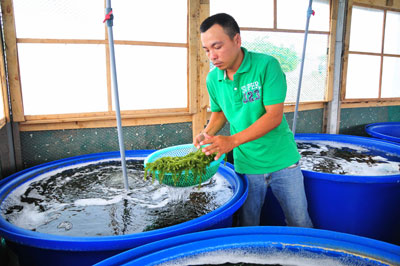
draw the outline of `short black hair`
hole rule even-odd
[[[223,28],[225,33],[226,33],[232,40],[237,33],[241,34],[240,33],[240,29],[237,23],[234,18],[230,15],[225,13],[219,13],[209,17],[202,22],[200,26],[200,32],[203,33],[205,32],[215,24],[219,24]]]

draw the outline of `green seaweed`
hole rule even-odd
[[[187,155],[180,157],[169,157],[171,156],[162,157],[152,162],[147,163],[145,169],[144,179],[146,180],[149,175],[153,176],[152,177],[152,183],[155,179],[157,177],[160,183],[163,183],[163,180],[168,173],[173,181],[175,187],[183,177],[186,185],[195,185],[195,182],[198,176],[199,178],[199,186],[202,181],[202,177],[206,174],[207,168],[214,159],[216,154],[207,155],[200,150],[189,153]],[[193,180],[189,180],[190,172],[191,172],[193,176]]]

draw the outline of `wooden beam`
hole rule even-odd
[[[70,129],[93,128],[100,128],[115,127],[116,125],[115,116],[103,117],[105,116],[99,116],[97,120],[92,117],[71,118],[67,119],[41,120],[29,120],[19,123],[20,131],[34,131],[55,130]],[[192,122],[194,114],[189,113],[178,115],[174,112],[172,112],[167,115],[164,113],[157,116],[123,116],[122,123],[123,126],[134,126],[151,125],[177,123]],[[299,106],[299,111],[311,110],[324,108],[326,102],[310,102],[308,103],[301,103]],[[293,105],[285,105],[284,110],[285,113],[290,112],[294,112],[295,106]],[[209,120],[210,112],[205,111],[200,114],[205,121]]]
[[[300,103],[298,107],[298,110],[301,111],[309,110],[320,109],[324,108],[326,103],[324,102],[312,102],[308,103]],[[285,105],[284,108],[284,113],[293,112],[295,111],[295,105]]]
[[[94,121],[111,119],[115,119],[115,112],[99,112],[95,113],[79,113],[73,114],[39,115],[33,115],[25,116],[26,120],[26,123],[50,123],[70,121],[88,121],[92,120]],[[155,117],[159,117],[161,125],[163,121],[163,117],[168,116],[184,116],[189,114],[186,109],[179,109],[177,108],[175,109],[144,110],[138,111],[122,111],[121,114],[122,119],[137,118]]]
[[[381,47],[380,64],[379,83],[378,94],[378,98],[381,98],[382,94],[382,85],[383,71],[383,67],[384,61],[383,63],[384,58],[383,54],[384,54],[385,35],[386,21],[387,11],[385,10],[384,12],[382,26],[382,30]]]
[[[203,0],[198,3],[198,1],[191,0],[188,2],[192,5],[190,8],[195,16],[192,17],[193,21],[193,27],[191,33],[192,35],[189,43],[193,42],[195,50],[196,58],[196,87],[195,91],[196,103],[196,111],[193,115],[192,122],[192,133],[194,137],[202,131],[207,122],[207,108],[209,103],[208,94],[206,87],[205,81],[209,70],[209,63],[207,58],[202,48],[202,45],[200,39],[200,25],[203,20],[209,16],[209,0]]]
[[[400,55],[398,54],[393,54],[385,53],[379,52],[381,53],[366,52],[354,51],[350,51],[347,53],[351,54],[366,55],[381,56],[383,53],[384,55],[385,56],[396,57],[400,58]]]
[[[327,101],[331,101],[333,96],[333,84],[334,74],[333,76],[334,70],[335,59],[336,39],[337,26],[338,12],[338,1],[330,1],[330,8],[331,6],[330,15],[330,29],[328,49],[327,75],[327,79],[326,84],[327,90],[325,96],[325,100]]]
[[[16,34],[14,13],[12,0],[1,0],[1,7],[3,12],[4,32],[6,48],[8,71],[8,77],[10,89],[10,93],[13,117],[13,121],[17,122],[24,121],[24,114],[22,98],[21,86],[19,69],[18,56],[17,46],[16,39]]]
[[[17,38],[16,41],[18,43],[27,43],[46,44],[105,44],[108,42],[105,40],[94,40],[74,39],[51,39],[31,38]]]
[[[6,124],[6,118],[1,118],[0,121],[0,129],[4,127]]]
[[[188,51],[188,94],[189,112],[194,114],[198,112],[198,104],[199,100],[198,95],[198,84],[199,80],[198,71],[198,51],[199,29],[198,31],[199,23],[199,18],[200,2],[197,0],[187,0],[188,6],[188,43],[189,44]]]
[[[199,63],[198,61],[199,67],[199,74],[200,80],[199,84],[200,88],[199,87],[200,97],[200,108],[201,112],[205,112],[206,113],[209,106],[209,97],[207,89],[206,80],[208,74],[210,70],[210,62],[204,50],[203,50],[201,42],[199,37]],[[202,21],[203,22],[210,14],[210,9],[209,0],[205,1],[202,1],[200,8],[200,15],[199,20],[200,18],[199,28]],[[204,118],[203,124],[205,125],[208,121]],[[200,36],[200,30],[199,33]]]
[[[65,121],[63,122],[57,121],[39,124],[27,122],[20,122],[20,131],[34,131],[57,130],[70,129],[93,128],[101,128],[116,127],[116,122],[115,118],[111,119],[106,120],[102,120],[96,121],[92,120],[84,121]],[[192,115],[188,114],[187,115],[177,116],[176,115],[165,117],[167,116],[162,117],[161,121],[159,117],[129,118],[124,118],[122,121],[122,126],[132,126],[155,125],[164,124],[179,123],[192,122]]]
[[[341,89],[341,93],[340,98],[342,102],[345,98],[346,92],[346,85],[347,75],[349,51],[350,34],[351,24],[352,12],[353,0],[349,0],[347,8],[346,26],[345,33],[343,49],[344,52],[342,66],[342,74]]]
[[[240,30],[243,31],[249,31],[268,32],[275,32],[294,33],[303,33],[306,31],[304,30],[300,30],[282,29],[262,28],[252,27],[240,27]],[[322,34],[326,35],[330,33],[327,31],[321,31],[309,30],[308,33],[313,34]]]
[[[102,40],[97,40],[75,39],[51,39],[29,38],[17,38],[17,43],[29,43],[52,44],[108,44],[108,39]],[[178,47],[187,48],[188,46],[187,44],[183,43],[157,42],[143,41],[134,41],[118,40],[114,40],[114,44],[125,45],[151,46],[166,47]]]
[[[203,50],[202,45],[200,39],[200,24],[209,16],[210,12],[210,4],[209,0],[201,0],[199,4],[195,4],[196,10],[196,26],[193,32],[193,37],[192,41],[196,43],[196,66],[197,72],[196,76],[197,84],[196,82],[197,112],[193,115],[192,126],[192,130],[193,138],[202,131],[207,123],[207,110],[209,103],[206,81],[207,75],[209,71],[209,62],[207,56]],[[189,2],[198,2],[192,0]]]
[[[400,98],[359,98],[355,99],[347,99],[342,101],[342,103],[368,103],[385,102],[391,103],[396,102],[400,102]]]
[[[273,24],[273,29],[277,29],[277,23],[278,17],[277,13],[278,15],[277,8],[277,0],[273,0],[273,10],[274,8],[273,13],[274,17]]]
[[[363,5],[367,7],[383,8],[387,8],[389,10],[400,10],[400,0],[354,0],[353,2],[358,5],[359,4]]]
[[[353,102],[342,102],[341,107],[342,108],[351,108],[370,107],[374,107],[393,106],[399,106],[400,104],[400,100],[386,101],[373,101],[363,100],[365,101]]]

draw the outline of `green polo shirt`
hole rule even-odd
[[[259,118],[266,113],[265,106],[284,102],[286,95],[287,88],[285,75],[281,69],[279,62],[274,57],[264,54],[249,52],[243,47],[244,58],[242,63],[235,75],[233,80],[229,80],[224,71],[215,67],[207,76],[207,88],[210,96],[211,108],[212,112],[223,112],[230,124],[230,131],[232,135],[244,130],[254,123]],[[293,135],[284,116],[283,116],[281,124],[277,127],[265,135],[255,140],[236,147],[233,151],[235,169],[238,173],[247,174],[261,174],[274,172],[285,168],[299,161],[300,157]]]

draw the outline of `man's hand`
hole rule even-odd
[[[202,148],[202,151],[207,155],[214,154],[212,153],[217,153],[217,154],[214,159],[217,160],[224,154],[229,152],[235,148],[236,146],[233,136],[220,136],[222,135],[214,136],[210,136],[205,133],[203,133],[205,139],[200,142],[200,145],[204,145],[209,144],[211,145]]]
[[[195,137],[193,141],[193,145],[198,149],[200,149],[201,145],[200,144],[201,140],[202,142],[205,138],[205,133],[201,133],[199,134]]]

